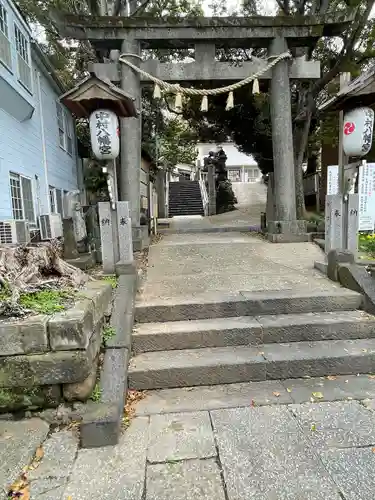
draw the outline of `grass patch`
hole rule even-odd
[[[360,233],[358,236],[358,247],[359,251],[363,252],[369,256],[371,259],[375,258],[375,235],[369,234]]]
[[[100,387],[99,383],[97,382],[90,397],[91,400],[95,402],[99,402],[101,398],[102,394],[102,390]]]
[[[19,301],[21,306],[34,312],[40,314],[51,314],[65,310],[67,306],[71,305],[72,301],[75,296],[75,292],[72,290],[45,290],[37,292],[21,294]]]
[[[103,330],[103,343],[105,347],[107,343],[112,337],[114,337],[116,333],[116,332],[114,328],[110,326],[106,326]]]
[[[0,302],[6,301],[10,299],[11,295],[10,289],[9,288],[7,284],[6,286],[2,286],[0,290]]]
[[[111,285],[113,289],[117,288],[118,282],[118,277],[115,275],[106,275],[108,276],[103,276],[101,279],[111,284]]]

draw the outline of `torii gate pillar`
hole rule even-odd
[[[120,185],[120,199],[129,202],[130,213],[133,229],[133,244],[134,250],[142,250],[143,246],[143,242],[147,240],[148,226],[140,226],[140,186],[141,164],[141,84],[139,74],[124,64],[121,64],[121,87],[136,99],[135,103],[136,107],[140,112],[138,117],[124,119],[121,123],[121,162]],[[122,42],[122,53],[140,55],[140,42],[130,38]],[[133,57],[126,55],[134,64],[139,65],[140,61],[139,57]],[[143,236],[143,229],[146,234]]]
[[[272,128],[273,154],[274,162],[274,203],[275,209],[274,220],[267,221],[268,239],[273,242],[280,242],[307,241],[306,222],[297,220],[296,213],[295,184],[293,143],[291,105],[289,71],[289,60],[283,60],[274,66],[272,71],[270,105],[270,109]],[[288,47],[285,38],[277,37],[272,40],[269,47],[269,55],[276,56],[287,51]]]

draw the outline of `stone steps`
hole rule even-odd
[[[130,363],[128,375],[129,387],[139,390],[240,383],[306,377],[316,377],[332,375],[352,375],[375,372],[375,318],[360,310],[362,303],[362,295],[343,288],[333,288],[329,291],[298,289],[267,292],[206,293],[189,299],[176,297],[136,305],[135,315],[137,323],[132,339],[133,358]]]
[[[372,373],[375,369],[375,339],[361,339],[357,340],[329,340],[314,342],[295,342],[287,344],[264,344],[260,346],[238,346],[149,352],[140,354],[131,359],[128,375],[129,387],[137,390],[172,388],[177,387],[224,384],[243,382],[306,377],[316,377],[332,375],[351,375],[361,373]]]
[[[199,183],[196,181],[187,181],[185,182],[177,182],[169,184],[169,217],[184,215],[204,215],[203,207]]]
[[[135,322],[140,323],[161,322],[236,317],[241,316],[297,314],[320,312],[346,311],[360,309],[362,302],[362,295],[342,287],[328,291],[283,290],[279,291],[241,292],[229,294],[219,293],[207,293],[193,297],[189,299],[176,297],[157,301],[137,304],[135,308]]]
[[[369,338],[375,337],[375,317],[367,314],[362,311],[339,311],[331,312],[296,314],[261,316],[242,316],[225,318],[157,323],[147,323],[139,324],[133,334],[132,349],[134,353],[153,351],[192,349],[211,347],[222,347],[244,345],[259,345],[263,343],[295,342],[329,340],[339,340]]]

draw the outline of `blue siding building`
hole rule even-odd
[[[58,212],[63,215],[63,194],[78,189],[80,162],[78,158],[74,122],[70,112],[58,102],[58,98],[65,90],[55,74],[49,61],[32,37],[31,30],[14,4],[8,0],[0,0],[0,221],[12,219],[29,221],[31,228],[37,225],[38,215]]]

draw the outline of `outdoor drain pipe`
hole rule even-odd
[[[38,89],[39,107],[40,118],[41,134],[42,148],[43,158],[44,172],[46,187],[46,202],[47,204],[45,208],[45,213],[50,213],[49,192],[48,169],[47,155],[46,148],[45,138],[44,119],[42,103],[42,99],[41,84],[40,79],[41,75],[39,71],[37,74]]]

